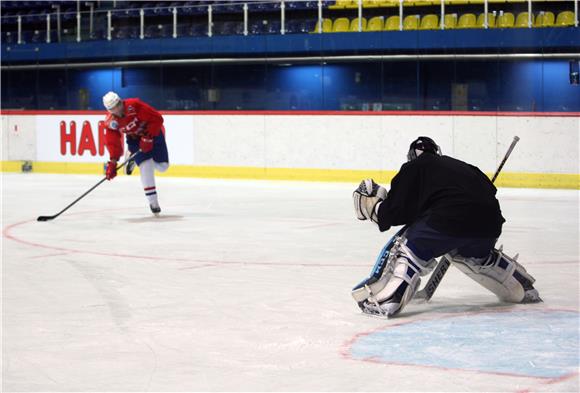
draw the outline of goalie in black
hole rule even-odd
[[[497,190],[487,176],[476,167],[456,159],[442,155],[439,146],[430,138],[422,136],[411,143],[406,161],[392,181],[389,192],[371,179],[364,180],[353,194],[355,210],[358,219],[371,221],[378,225],[380,231],[387,231],[391,226],[406,225],[406,229],[394,241],[385,254],[385,265],[378,279],[364,281],[353,290],[353,296],[364,313],[392,316],[400,312],[416,293],[420,283],[420,277],[430,273],[437,263],[435,258],[445,255],[456,267],[506,302],[527,303],[542,301],[533,285],[535,279],[515,260],[494,247],[504,222],[498,201],[495,196]]]

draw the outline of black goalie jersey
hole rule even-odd
[[[402,165],[398,174],[393,178],[387,199],[380,205],[378,213],[380,231],[387,231],[391,226],[409,224],[426,217],[426,223],[434,229],[449,235],[461,237],[499,237],[504,219],[501,214],[499,203],[495,196],[497,190],[488,177],[476,167],[451,157],[426,153],[413,160]]]

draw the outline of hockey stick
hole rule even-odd
[[[429,279],[423,288],[415,294],[414,299],[421,299],[426,301],[429,301],[433,295],[450,265],[449,261],[444,255],[435,268]],[[490,182],[494,183],[499,174],[520,138],[515,136],[509,148]]]
[[[107,178],[105,177],[87,191],[66,207],[58,213],[54,215],[50,216],[39,216],[36,220],[42,222],[52,220],[58,217],[64,212],[74,205],[92,191],[104,182]],[[134,153],[126,160],[116,168],[118,170],[122,168],[135,158],[135,156],[141,151],[139,150]]]
[[[511,154],[517,143],[520,139],[518,136],[514,136],[514,138],[507,152],[495,173],[491,181],[494,183],[504,165]]]

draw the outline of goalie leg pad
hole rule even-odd
[[[392,272],[394,257],[394,253],[392,251],[397,242],[401,241],[403,235],[407,227],[403,227],[392,237],[382,249],[377,258],[369,277],[363,280],[352,289],[352,296],[360,307],[363,301],[382,290],[386,284]]]
[[[456,267],[472,279],[496,295],[501,301],[513,303],[533,303],[542,301],[537,291],[533,286],[535,280],[526,270],[523,266],[516,261],[516,258],[512,258],[503,253],[501,249],[494,249],[487,258],[467,258],[455,253],[449,253],[450,259]]]
[[[395,315],[401,311],[412,298],[416,292],[420,284],[420,276],[428,274],[433,268],[436,263],[434,259],[427,261],[423,261],[415,255],[404,242],[400,241],[394,247],[392,251],[393,259],[389,268],[385,269],[386,273],[379,281],[375,288],[370,288],[375,290],[382,286],[378,292],[369,293],[369,297],[359,305],[363,312],[373,314],[391,316]]]

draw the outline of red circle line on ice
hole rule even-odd
[[[50,245],[28,240],[12,233],[14,229],[29,224],[48,225],[43,223],[41,224],[35,219],[30,219],[11,224],[4,227],[2,233],[4,238],[33,247],[57,251],[64,253],[76,253],[105,256],[124,258],[148,260],[166,260],[180,262],[190,262],[196,264],[193,266],[186,266],[179,269],[186,270],[199,268],[201,264],[205,267],[215,265],[279,266],[324,267],[338,267],[353,268],[364,266],[373,261],[351,262],[340,263],[332,262],[319,263],[313,262],[251,261],[250,260],[238,261],[186,258],[181,258],[165,256],[158,256],[142,255],[126,253],[97,251],[86,249]],[[540,261],[528,261],[527,265],[544,264],[577,264],[578,260],[567,260],[547,261],[544,260]],[[116,208],[114,209],[103,209],[71,213],[67,213],[67,216],[84,215],[106,211],[127,211],[127,208]],[[320,226],[331,225],[327,224],[315,223],[304,227],[304,229]]]
[[[153,261],[158,260],[163,260],[179,262],[189,262],[195,264],[194,266],[186,266],[179,268],[185,270],[198,268],[202,265],[206,267],[225,265],[289,266],[312,267],[345,267],[350,268],[360,266],[360,264],[350,263],[341,263],[327,262],[329,263],[301,262],[253,261],[247,260],[238,261],[234,260],[229,261],[223,260],[202,259],[164,256],[141,255],[121,252],[109,252],[92,250],[84,248],[74,248],[57,245],[51,245],[26,239],[12,233],[15,229],[29,224],[48,225],[43,223],[39,223],[36,219],[32,219],[13,223],[3,228],[3,237],[22,244],[33,247],[56,251],[67,254],[74,253],[114,257],[133,259],[149,260]],[[67,215],[84,215],[98,212],[114,210],[122,210],[126,211],[128,209],[106,209],[102,210],[87,211],[72,213]]]

